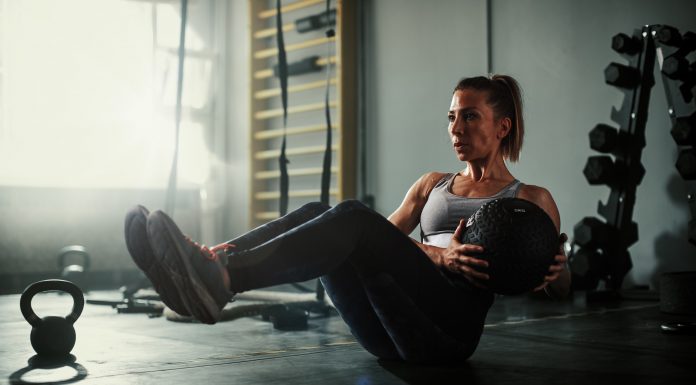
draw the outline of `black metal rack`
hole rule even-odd
[[[611,190],[607,203],[598,202],[598,212],[604,219],[585,217],[575,225],[573,243],[579,247],[570,257],[574,288],[587,290],[588,295],[608,294],[612,298],[620,290],[625,276],[631,270],[632,262],[628,248],[638,240],[638,225],[632,219],[637,187],[641,182],[646,170],[641,163],[642,150],[645,146],[645,132],[651,90],[655,83],[653,72],[656,59],[661,70],[672,127],[671,133],[681,151],[676,166],[687,186],[687,196],[692,218],[689,224],[688,240],[696,246],[696,117],[693,111],[696,106],[696,62],[689,63],[687,56],[696,49],[696,35],[690,31],[682,35],[677,29],[666,25],[647,25],[629,35],[619,33],[612,38],[612,48],[626,60],[628,64],[612,63],[605,69],[605,82],[616,87],[625,94],[621,109],[612,108],[611,118],[619,128],[600,123],[590,131],[590,147],[605,155],[589,156],[583,172],[591,185],[608,185]],[[596,290],[602,280],[606,288]]]

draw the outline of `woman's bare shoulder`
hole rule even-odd
[[[416,182],[417,187],[418,185],[418,190],[425,196],[429,195],[429,194],[438,182],[451,173],[448,173],[433,171],[423,174]]]
[[[560,228],[560,215],[555,202],[550,192],[545,188],[540,186],[524,184],[520,189],[517,197],[519,198],[528,200],[534,203],[546,211],[556,225],[559,230]]]

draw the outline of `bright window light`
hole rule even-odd
[[[175,125],[174,121],[177,80],[177,51],[179,35],[179,2],[160,4],[143,1],[117,0],[33,0],[4,1],[0,30],[0,123],[0,185],[103,188],[166,188],[173,156]],[[186,58],[180,150],[179,178],[182,183],[202,184],[208,176],[210,154],[203,138],[210,123],[212,57],[209,36],[197,33],[195,26],[190,24],[187,30],[187,53],[204,52]],[[193,6],[200,10],[200,2],[193,1]]]

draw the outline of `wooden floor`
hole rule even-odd
[[[73,351],[75,362],[64,367],[47,369],[32,365],[34,353],[29,342],[30,327],[19,312],[19,295],[0,295],[0,383],[163,384],[359,384],[613,384],[696,384],[696,335],[666,335],[659,330],[662,322],[684,317],[667,316],[659,312],[659,302],[650,300],[587,304],[584,295],[577,293],[570,301],[556,302],[523,296],[498,298],[490,313],[479,348],[467,363],[457,367],[413,366],[378,361],[356,343],[338,316],[310,319],[308,330],[287,332],[276,330],[259,316],[242,317],[212,326],[193,323],[172,322],[164,317],[151,318],[144,314],[118,314],[111,307],[88,304],[76,325],[77,343]],[[71,305],[69,296],[48,293],[35,296],[34,306],[39,316],[67,314]],[[92,292],[87,298],[119,298],[119,292]],[[249,301],[236,301],[230,308],[249,305]]]

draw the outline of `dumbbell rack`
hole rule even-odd
[[[672,135],[679,146],[686,146],[680,152],[676,167],[687,183],[688,197],[692,218],[689,224],[689,241],[696,245],[696,170],[696,157],[694,147],[696,143],[696,113],[690,116],[685,115],[696,106],[696,62],[689,65],[686,56],[696,48],[696,36],[691,31],[682,36],[674,27],[662,25],[646,25],[629,36],[622,33],[615,35],[612,40],[612,48],[627,60],[628,64],[611,63],[605,70],[605,82],[616,87],[625,94],[621,109],[612,108],[611,119],[620,126],[618,130],[606,124],[598,124],[590,133],[590,145],[593,150],[614,156],[602,155],[589,157],[583,172],[590,185],[608,185],[611,190],[607,203],[598,202],[598,212],[606,221],[593,217],[585,217],[575,225],[573,242],[580,247],[577,251],[573,251],[570,259],[574,288],[587,290],[588,299],[616,298],[625,276],[633,266],[628,248],[638,240],[638,225],[632,219],[637,187],[646,173],[640,158],[645,144],[645,133],[651,89],[655,83],[653,73],[656,57],[660,66],[668,104],[669,115],[673,125]],[[600,281],[604,281],[606,288],[596,291]],[[673,95],[678,88],[680,95]]]

